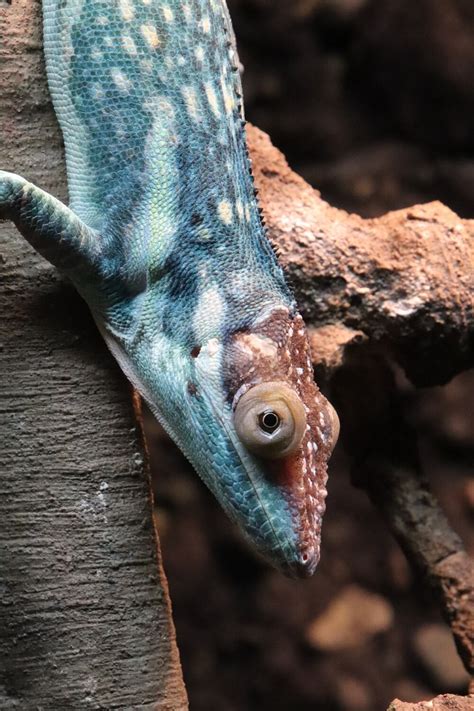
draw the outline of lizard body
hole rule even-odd
[[[319,558],[321,518],[324,511],[326,464],[338,433],[333,411],[314,383],[306,330],[261,222],[246,144],[237,53],[225,0],[43,0],[45,53],[50,90],[65,142],[70,204],[68,208],[19,176],[0,171],[0,217],[12,219],[32,245],[71,279],[89,305],[100,330],[125,373],[232,518],[269,560],[290,574],[311,575]]]

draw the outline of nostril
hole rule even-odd
[[[302,559],[303,563],[307,563],[309,557],[307,553],[305,553],[302,555]]]

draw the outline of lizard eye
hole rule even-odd
[[[260,457],[274,459],[282,458],[295,451],[301,443],[306,428],[306,416],[304,407],[302,402],[294,390],[285,383],[279,382],[270,382],[256,385],[248,390],[238,401],[234,413],[234,422],[237,434],[247,449]]]

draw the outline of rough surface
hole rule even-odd
[[[450,695],[441,695],[430,701],[425,701],[413,704],[395,700],[390,706],[388,711],[472,711],[474,704],[474,696],[465,697]]]
[[[2,604],[0,610],[0,709],[72,708],[122,709],[181,709],[187,706],[175,642],[165,579],[161,570],[151,515],[151,500],[144,456],[125,381],[97,335],[87,309],[71,287],[60,281],[53,269],[33,252],[10,224],[1,224],[1,363],[0,367],[1,411],[0,583]],[[65,183],[60,138],[45,85],[40,38],[40,3],[21,0],[0,9],[1,160],[64,199]]]
[[[474,565],[441,510],[420,470],[416,437],[404,421],[395,382],[386,358],[397,361],[415,386],[442,384],[474,363],[474,220],[463,220],[440,203],[417,206],[368,221],[332,207],[289,168],[283,156],[258,129],[251,130],[251,147],[262,203],[272,238],[282,253],[281,258],[293,282],[298,301],[308,322],[312,325],[313,360],[318,370],[332,380],[333,397],[342,417],[342,437],[353,460],[356,482],[365,489],[417,569],[437,594],[467,670],[474,673]]]
[[[415,385],[441,384],[474,363],[474,293],[473,286],[474,252],[474,221],[461,219],[447,207],[437,202],[391,213],[380,218],[367,220],[332,207],[323,201],[317,192],[290,170],[282,154],[271,145],[267,136],[255,128],[249,132],[257,183],[272,239],[281,251],[281,259],[294,286],[298,302],[309,325],[327,330],[320,332],[321,349],[325,351],[323,362],[329,362],[332,369],[341,363],[346,349],[340,347],[340,342],[353,343],[353,338],[347,338],[347,329],[358,332],[358,342],[363,343],[365,337],[390,349]]]

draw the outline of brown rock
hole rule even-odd
[[[430,701],[424,701],[415,704],[403,702],[397,699],[389,707],[388,711],[472,711],[474,708],[474,696],[465,697],[449,695],[441,695]]]
[[[393,620],[393,611],[391,606],[385,598],[354,585],[346,587],[321,615],[311,624],[307,631],[307,640],[312,647],[324,651],[334,651],[348,649],[359,646],[374,636],[386,631],[391,627]]]

